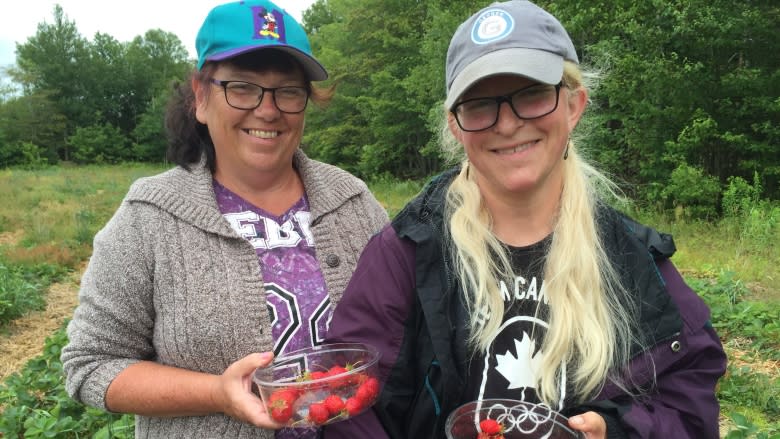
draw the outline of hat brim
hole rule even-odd
[[[208,61],[223,61],[230,58],[255,51],[274,49],[288,53],[300,63],[308,78],[313,81],[322,81],[328,79],[328,73],[321,64],[312,57],[301,51],[293,47],[285,45],[266,45],[260,47],[256,46],[252,46],[230,50],[209,56],[205,59]]]
[[[454,79],[448,90],[445,102],[445,107],[450,109],[461,96],[478,81],[490,77],[505,74],[522,76],[543,83],[553,85],[557,84],[562,80],[564,60],[561,56],[547,51],[523,48],[510,48],[493,51],[476,59],[464,68]]]

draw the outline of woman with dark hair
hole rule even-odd
[[[136,437],[316,438],[316,429],[278,429],[251,388],[250,374],[258,367],[267,366],[275,355],[322,343],[333,308],[339,300],[366,241],[388,221],[387,214],[362,181],[340,169],[309,159],[300,149],[307,102],[326,103],[331,92],[313,87],[311,82],[327,79],[327,72],[312,55],[304,29],[282,9],[269,1],[227,3],[211,10],[197,37],[198,65],[189,83],[181,87],[169,106],[167,121],[171,144],[168,156],[178,167],[134,183],[112,219],[95,237],[93,256],[81,282],[80,303],[68,328],[69,343],[62,351],[67,390],[76,400],[114,412],[136,414]],[[273,32],[262,32],[269,13],[274,16]]]

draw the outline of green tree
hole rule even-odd
[[[127,54],[127,44],[120,43],[113,36],[97,32],[88,47],[90,61],[83,66],[85,82],[85,92],[84,99],[92,110],[92,118],[89,124],[100,123],[107,123],[117,127],[127,134],[134,128],[137,102],[136,92],[133,88],[132,71]]]
[[[109,35],[97,32],[91,42],[80,36],[74,22],[68,20],[58,4],[54,9],[54,24],[39,23],[37,33],[23,44],[17,44],[17,67],[10,70],[11,77],[21,85],[24,96],[45,95],[54,108],[53,114],[62,115],[66,130],[60,137],[55,151],[61,159],[70,160],[69,146],[74,143],[63,141],[82,127],[111,127],[111,138],[116,130],[125,138],[100,147],[100,152],[90,153],[88,148],[79,150],[77,160],[81,162],[91,158],[108,161],[149,158],[150,151],[159,149],[159,140],[155,139],[151,145],[143,145],[134,136],[145,130],[135,131],[141,121],[148,125],[149,120],[143,116],[149,108],[156,112],[148,117],[161,117],[161,102],[152,102],[166,93],[171,81],[185,79],[193,64],[181,42],[174,34],[158,30],[151,30],[127,43],[122,43]],[[18,140],[34,143],[50,151],[50,144],[36,139],[30,134],[22,133]],[[136,146],[131,151],[124,147],[132,137]],[[133,151],[139,152],[139,157],[133,157]],[[79,146],[87,145],[80,139]]]
[[[133,161],[154,162],[163,162],[165,159],[166,149],[168,144],[164,127],[164,119],[167,99],[170,93],[165,93],[152,98],[145,112],[140,116],[139,120],[132,133],[133,143],[131,150]]]
[[[442,34],[451,34],[453,29],[432,28],[431,23],[452,25],[454,20],[441,19],[446,2],[422,2],[410,0],[379,1],[330,0],[315,3],[304,17],[312,35],[314,51],[331,73],[332,82],[338,85],[336,97],[327,110],[310,112],[305,139],[306,143],[315,156],[347,168],[363,176],[389,174],[401,177],[420,177],[435,171],[439,165],[438,155],[428,147],[432,136],[429,119],[433,107],[439,110],[444,91],[442,83],[444,51],[431,58],[422,43],[430,33],[438,38]],[[459,6],[455,10],[463,11],[465,7]]]
[[[118,128],[108,124],[98,124],[85,127],[79,127],[73,135],[68,138],[67,142],[72,150],[72,160],[78,164],[95,163],[101,164],[106,163],[117,163],[130,159],[130,153],[127,149],[127,139]]]
[[[18,69],[12,70],[12,76],[17,83],[21,84],[25,93],[45,93],[53,103],[59,113],[65,116],[67,133],[73,132],[77,126],[86,125],[94,113],[84,98],[87,91],[87,82],[84,77],[84,66],[89,64],[88,42],[78,32],[74,21],[69,21],[60,5],[55,5],[54,10],[54,20],[51,25],[45,22],[38,25],[36,34],[28,39],[25,43],[16,45],[17,61]],[[63,158],[67,159],[68,151],[63,151]]]
[[[66,136],[66,118],[59,110],[48,92],[38,92],[16,97],[0,104],[0,167],[25,164],[24,156],[19,153],[23,143],[36,145],[40,150],[41,159],[48,163],[58,163],[58,152],[64,147]]]
[[[779,156],[774,152],[778,141],[780,78],[778,57],[772,56],[780,8],[771,2],[708,0],[649,0],[644,2],[595,0],[587,2],[571,0],[559,2],[546,2],[550,10],[561,18],[581,52],[582,61],[601,70],[601,86],[593,97],[595,125],[591,126],[589,149],[597,159],[637,190],[637,195],[646,198],[656,192],[655,185],[668,182],[674,169],[682,162],[701,168],[724,184],[731,175],[740,175],[748,179],[758,170],[768,191],[777,197]]]

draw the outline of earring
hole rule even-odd
[[[563,160],[566,160],[568,157],[569,153],[569,149],[571,142],[570,138],[567,142],[565,151],[563,156]]]

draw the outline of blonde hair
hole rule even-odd
[[[587,163],[570,140],[567,160],[563,162],[564,180],[559,209],[544,267],[544,289],[549,305],[549,327],[541,347],[544,355],[536,390],[541,400],[552,407],[560,405],[561,379],[564,375],[572,380],[575,400],[581,402],[595,395],[610,377],[620,386],[619,380],[611,375],[628,362],[634,326],[632,311],[623,305],[626,293],[604,249],[596,222],[597,188],[607,188],[614,197],[615,187],[608,178]],[[512,275],[510,259],[504,246],[491,231],[491,217],[481,200],[480,190],[468,171],[468,163],[464,160],[460,172],[450,185],[447,196],[448,231],[451,235],[454,266],[461,283],[469,313],[469,346],[486,351],[503,320],[504,302],[496,280]],[[583,76],[577,65],[567,62],[564,71],[563,81],[569,92],[583,86]],[[451,154],[464,150],[447,128],[442,128],[442,147]]]

